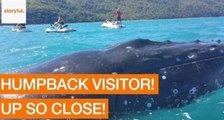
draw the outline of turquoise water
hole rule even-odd
[[[198,39],[206,41],[213,40],[223,40],[224,36],[224,17],[218,18],[198,18],[180,19],[158,20],[127,21],[124,22],[125,28],[121,29],[105,29],[100,27],[101,23],[97,22],[93,23],[83,23],[69,24],[70,27],[78,30],[78,32],[58,34],[57,33],[47,34],[44,31],[48,25],[28,25],[27,28],[33,32],[28,33],[15,33],[11,32],[11,26],[0,26],[0,73],[3,73],[29,66],[58,57],[62,55],[78,51],[97,49],[103,49],[112,45],[122,42],[138,38],[142,38],[160,41],[169,40],[181,42],[182,41],[193,41]],[[224,120],[224,90],[222,89],[214,92],[213,94],[207,95],[199,99],[194,103],[182,108],[167,110],[159,110],[146,113],[133,114],[129,119],[150,120],[187,120],[191,118],[194,120],[208,120],[212,119],[217,120]],[[123,119],[127,119],[126,115]]]

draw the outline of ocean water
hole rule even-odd
[[[207,41],[214,40],[224,40],[224,17],[217,18],[199,18],[152,20],[124,21],[123,24],[127,27],[120,29],[109,29],[101,28],[101,22],[87,23],[81,23],[69,24],[69,27],[77,29],[77,32],[69,33],[44,33],[48,25],[28,25],[27,28],[33,31],[28,33],[17,33],[11,32],[12,26],[0,26],[0,73],[4,73],[19,69],[24,67],[28,67],[63,55],[79,51],[87,50],[104,49],[113,45],[123,42],[139,38],[149,39],[156,41],[162,41],[169,40],[179,42],[183,42],[199,40]],[[157,110],[145,113],[140,112],[135,114],[127,115],[120,117],[121,119],[140,120],[216,120],[224,120],[224,89],[220,89],[210,94],[201,97],[191,104],[184,107],[168,110],[165,109],[161,110]]]

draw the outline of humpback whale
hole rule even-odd
[[[23,97],[28,98],[92,98],[108,98],[110,102],[110,114],[124,114],[139,111],[148,111],[165,108],[174,108],[183,106],[190,103],[199,97],[203,95],[219,88],[222,88],[224,84],[224,43],[221,41],[215,41],[203,42],[198,40],[193,42],[174,42],[170,41],[160,42],[151,41],[146,39],[138,39],[136,40],[128,41],[103,50],[87,51],[78,52],[60,57],[53,60],[49,61],[16,71],[16,73],[23,73],[27,74],[32,73],[71,73],[94,74],[94,73],[101,74],[134,74],[156,73],[160,75],[159,95],[15,95],[14,97],[19,98]],[[5,98],[6,96],[0,94],[1,98]]]

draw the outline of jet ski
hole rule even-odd
[[[20,26],[18,27],[16,26],[12,28],[12,32],[32,32],[29,30],[25,28],[27,27],[23,26]]]
[[[125,27],[123,25],[116,23],[118,22],[105,21],[102,25],[102,27],[107,28],[120,28]]]
[[[62,33],[73,32],[77,31],[74,29],[68,28],[68,25],[61,25],[63,26],[55,25],[50,25],[45,31],[48,33]]]

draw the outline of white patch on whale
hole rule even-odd
[[[127,106],[128,105],[128,101],[126,100],[124,100],[124,105]]]
[[[147,108],[149,108],[149,110],[152,106],[152,103],[148,102],[150,103],[147,103]]]
[[[59,68],[55,68],[53,71],[53,73],[60,72],[65,72],[66,70],[67,69],[63,66]]]
[[[179,89],[173,89],[173,94],[176,95],[177,95],[179,91],[177,90]]]
[[[193,88],[189,90],[189,94],[194,95],[196,94],[197,90],[196,86],[195,88],[194,86]]]
[[[164,74],[162,77],[163,80],[166,80],[167,78]]]
[[[214,47],[209,48],[210,51],[213,51],[217,48]]]
[[[194,54],[189,54],[188,57],[190,59],[192,59],[196,57],[196,55]]]
[[[183,115],[186,119],[187,117],[187,120],[192,120],[191,116],[188,114],[190,113],[184,112]]]
[[[131,46],[127,46],[126,49],[132,49],[132,47]]]
[[[57,68],[56,67],[53,71],[53,73],[58,72],[60,70]]]

